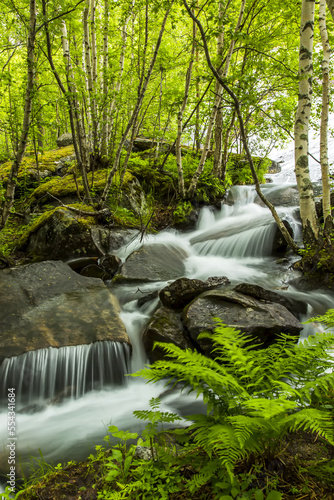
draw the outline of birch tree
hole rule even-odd
[[[317,240],[319,234],[318,221],[315,206],[313,189],[310,177],[308,155],[308,145],[309,127],[312,99],[312,82],[313,70],[312,57],[314,30],[315,0],[302,0],[300,32],[299,69],[299,84],[298,103],[295,120],[294,136],[295,138],[295,171],[300,200],[300,211],[302,223],[304,242],[312,244]]]
[[[320,137],[320,157],[322,177],[323,197],[322,199],[325,233],[329,232],[333,229],[331,210],[329,172],[328,149],[328,125],[329,107],[330,85],[329,70],[330,72],[330,57],[331,51],[329,43],[326,21],[326,0],[320,0],[319,9],[319,26],[323,49],[322,72],[322,107],[321,114]]]
[[[15,189],[17,181],[17,178],[22,160],[26,150],[31,120],[32,105],[34,93],[35,79],[36,74],[35,65],[35,53],[36,31],[36,19],[37,15],[36,6],[36,0],[30,0],[29,5],[29,11],[30,15],[27,42],[27,77],[24,112],[21,134],[18,148],[15,152],[15,156],[13,161],[8,179],[4,200],[1,207],[0,230],[4,227],[8,219],[14,200]]]

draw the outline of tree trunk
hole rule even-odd
[[[198,180],[203,170],[204,166],[210,146],[213,127],[216,121],[216,139],[214,171],[219,174],[221,162],[221,148],[222,126],[222,113],[219,114],[222,95],[223,88],[220,83],[216,80],[216,95],[212,112],[210,118],[208,129],[200,161],[196,171],[191,181],[187,195],[190,199],[193,197],[197,186]],[[226,59],[223,71],[217,70],[223,80],[226,78],[228,73],[230,63],[234,49],[236,39],[232,38]],[[235,28],[234,37],[239,30],[242,22],[244,13],[246,0],[242,0],[240,8],[238,20]],[[222,29],[218,36],[217,49],[220,60],[222,59],[223,42],[224,34]],[[222,4],[220,1],[219,8],[219,18],[222,18]]]
[[[147,87],[151,77],[161,43],[167,20],[169,13],[174,1],[172,0],[165,13],[152,58],[145,78],[141,88],[141,92],[138,97],[136,104],[126,128],[119,143],[113,164],[113,166],[108,176],[107,182],[101,197],[100,203],[100,207],[103,207],[106,202],[113,178],[118,168],[121,155],[121,152],[129,132],[137,120]]]
[[[319,231],[314,199],[313,189],[309,173],[308,150],[308,136],[312,97],[312,80],[313,72],[312,59],[314,28],[314,20],[315,0],[302,0],[300,34],[299,69],[299,90],[298,105],[296,113],[294,134],[295,138],[295,170],[297,183],[300,199],[300,211],[302,223],[304,242],[308,244],[314,244],[318,237]]]
[[[185,194],[184,179],[183,175],[182,158],[181,146],[182,134],[183,129],[182,125],[185,109],[188,101],[190,85],[191,81],[193,64],[194,63],[195,49],[196,24],[193,22],[193,38],[192,47],[189,64],[186,75],[185,87],[183,101],[177,117],[178,119],[178,130],[175,148],[176,148],[176,159],[178,174],[178,189],[180,198],[184,200]]]
[[[15,189],[20,166],[26,149],[27,143],[31,120],[31,113],[36,73],[35,68],[35,50],[36,28],[36,0],[30,0],[29,5],[30,13],[30,17],[27,44],[27,81],[25,99],[24,113],[21,136],[18,148],[15,153],[15,157],[11,167],[7,183],[5,198],[2,206],[0,224],[0,230],[4,227],[8,219],[14,200]]]
[[[319,9],[319,25],[323,49],[322,72],[323,83],[322,92],[322,108],[321,115],[320,138],[320,157],[322,176],[323,197],[322,200],[325,232],[330,232],[333,226],[331,211],[330,188],[328,150],[328,126],[329,106],[330,84],[329,73],[330,69],[330,53],[331,53],[327,31],[326,18],[326,0],[320,0]]]
[[[103,84],[102,82],[103,102],[102,122],[101,131],[101,157],[107,156],[108,152],[108,140],[109,136],[108,117],[108,93],[109,89],[108,80],[108,60],[109,52],[108,43],[109,21],[109,0],[104,0],[104,25],[103,29],[104,33],[103,38]]]
[[[238,118],[240,128],[240,132],[247,157],[249,163],[255,186],[256,191],[260,198],[270,210],[283,236],[287,243],[295,253],[299,254],[300,250],[289,233],[278,215],[274,206],[266,199],[261,190],[259,182],[254,165],[253,160],[248,147],[244,124],[239,101],[235,94],[221,77],[215,67],[213,66],[209,52],[205,33],[202,25],[199,20],[195,17],[186,0],[182,1],[189,15],[196,23],[199,28],[201,35],[206,59],[209,67],[214,76],[223,88],[231,98],[233,102],[236,114]]]
[[[66,67],[66,73],[70,98],[73,104],[74,116],[77,132],[78,141],[80,154],[78,165],[82,177],[85,195],[87,202],[92,204],[90,193],[87,176],[87,172],[90,164],[89,151],[86,139],[85,131],[83,126],[82,115],[77,98],[77,92],[74,79],[67,35],[67,30],[65,20],[62,23],[62,41],[63,51]]]

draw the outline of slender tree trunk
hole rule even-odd
[[[169,13],[174,1],[172,0],[165,13],[158,37],[153,55],[145,78],[142,85],[141,92],[138,97],[135,107],[118,146],[113,165],[108,177],[100,202],[100,206],[104,207],[109,192],[114,175],[118,168],[121,155],[121,152],[129,132],[137,120],[147,87],[151,77],[161,43]]]
[[[108,152],[108,139],[109,135],[108,118],[108,93],[109,89],[108,80],[108,65],[109,49],[108,45],[109,27],[109,0],[104,0],[104,25],[103,32],[104,30],[103,43],[103,84],[102,82],[103,102],[102,122],[101,131],[101,156],[107,156]]]
[[[223,88],[220,83],[216,80],[216,95],[212,112],[210,117],[209,124],[201,158],[199,164],[190,184],[187,195],[187,197],[191,198],[193,197],[197,186],[198,180],[203,170],[204,166],[210,146],[212,132],[215,122],[216,122],[216,144],[215,153],[216,163],[214,163],[214,172],[219,174],[221,162],[221,148],[222,126],[222,114],[220,114],[220,121],[216,121],[217,114],[220,108],[222,94]],[[232,38],[229,48],[223,71],[217,70],[223,80],[225,79],[228,73],[230,63],[234,49],[236,39]],[[242,21],[244,13],[246,0],[242,0],[240,8],[238,20],[235,28],[234,35],[239,31]],[[222,54],[224,38],[223,30],[221,29],[218,37],[217,46],[218,55],[222,60]],[[222,18],[222,4],[220,1],[219,8],[219,17]],[[217,147],[217,141],[219,144]]]
[[[26,149],[27,143],[31,120],[31,113],[36,73],[35,68],[35,50],[36,28],[36,0],[30,0],[29,5],[30,15],[27,45],[27,80],[22,130],[18,148],[15,153],[15,157],[11,167],[7,183],[5,198],[1,208],[0,230],[4,227],[8,219],[14,200],[15,189],[20,166]]]
[[[247,157],[250,167],[256,191],[262,201],[270,210],[283,236],[287,243],[295,253],[299,254],[300,250],[289,233],[278,215],[274,206],[266,199],[261,190],[259,181],[257,176],[252,157],[249,150],[245,131],[244,124],[239,101],[236,95],[221,77],[215,67],[213,66],[209,52],[205,33],[202,25],[198,18],[196,18],[186,0],[182,1],[189,15],[197,25],[201,34],[206,59],[209,67],[214,76],[223,88],[231,98],[233,102],[236,114],[238,118],[240,128],[240,132]]]
[[[312,59],[314,28],[314,22],[315,0],[302,0],[300,36],[299,67],[299,93],[298,104],[295,121],[295,128],[294,132],[295,140],[295,170],[300,200],[300,209],[303,231],[304,243],[314,244],[318,237],[319,232],[312,185],[309,172],[308,151],[308,136],[312,97],[312,82],[313,70]]]
[[[183,118],[185,110],[188,100],[193,66],[195,53],[195,33],[196,35],[195,23],[193,23],[193,37],[192,48],[189,65],[187,70],[186,77],[184,95],[182,104],[177,116],[178,122],[178,130],[176,142],[176,159],[178,174],[178,189],[180,198],[184,200],[185,194],[184,179],[183,174],[182,159],[181,144],[183,127],[182,126]]]
[[[76,125],[78,141],[80,153],[80,161],[77,163],[82,177],[85,195],[88,203],[92,203],[90,193],[87,176],[87,172],[90,165],[89,150],[86,139],[86,136],[83,124],[83,118],[77,98],[77,92],[74,79],[70,54],[67,33],[66,23],[63,20],[62,25],[62,41],[63,51],[66,67],[66,72],[70,97],[73,104],[74,113],[74,117]]]
[[[320,0],[319,9],[319,25],[323,49],[322,72],[323,83],[322,92],[322,108],[321,115],[320,138],[320,156],[322,176],[323,198],[322,197],[323,212],[325,232],[330,232],[333,226],[333,222],[331,212],[330,187],[329,174],[328,147],[328,126],[329,106],[330,84],[329,72],[330,70],[330,57],[331,51],[329,43],[326,21],[326,0]]]

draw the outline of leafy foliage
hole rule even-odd
[[[274,453],[278,442],[288,433],[300,429],[313,431],[324,437],[330,442],[334,442],[332,413],[321,405],[312,406],[312,402],[324,392],[334,387],[331,361],[327,351],[333,342],[334,337],[331,333],[313,336],[296,346],[292,337],[282,334],[277,344],[264,349],[257,350],[255,357],[253,347],[249,346],[250,337],[224,325],[219,321],[214,334],[202,333],[202,337],[211,339],[214,343],[214,360],[190,350],[183,351],[174,345],[158,343],[159,347],[164,349],[170,359],[159,361],[137,374],[153,382],[167,378],[169,383],[181,382],[185,388],[196,391],[197,396],[202,396],[207,408],[207,414],[192,415],[190,428],[194,442],[204,450],[210,459],[218,458],[232,479],[234,467],[237,461],[252,454]]]

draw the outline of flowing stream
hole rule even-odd
[[[153,299],[140,307],[138,303],[138,284],[110,286],[119,299],[122,309],[121,316],[133,346],[133,354],[129,364],[129,353],[118,345],[106,342],[96,346],[65,347],[58,350],[50,348],[30,353],[5,361],[2,367],[0,383],[5,387],[15,384],[22,409],[16,415],[17,441],[17,457],[25,461],[29,455],[38,456],[40,450],[45,460],[57,463],[63,460],[77,459],[91,452],[96,444],[102,443],[109,424],[129,429],[140,429],[139,422],[131,415],[134,409],[147,409],[150,398],[159,396],[164,390],[163,384],[147,385],[143,380],[125,376],[143,367],[147,361],[141,340],[141,334],[156,307],[158,299]],[[259,204],[253,187],[233,187],[229,196],[233,204],[225,204],[218,210],[208,207],[202,208],[196,230],[181,233],[175,230],[166,230],[157,235],[150,235],[141,244],[137,239],[120,249],[117,254],[124,259],[142,244],[149,245],[161,244],[166,248],[179,248],[184,254],[185,277],[205,279],[211,276],[227,276],[233,285],[242,282],[251,282],[268,288],[280,290],[288,296],[308,303],[308,317],[323,313],[333,305],[333,294],[324,291],[308,292],[299,291],[287,283],[299,275],[289,267],[295,258],[292,254],[282,260],[272,256],[272,245],[276,227],[268,209]],[[162,410],[177,411],[183,416],[199,411],[193,397],[172,393],[162,399]],[[7,459],[7,409],[0,413],[0,470],[5,470]],[[282,206],[278,204],[277,208],[280,215],[289,221],[297,241],[301,236],[296,206]],[[277,198],[288,189],[293,189],[293,184],[283,183],[279,173],[279,183],[274,182],[263,187],[266,197]],[[166,286],[166,281],[140,285],[141,292],[151,292]],[[307,325],[301,336],[306,336],[315,331],[313,325]],[[70,392],[57,397],[60,391],[72,386]]]

